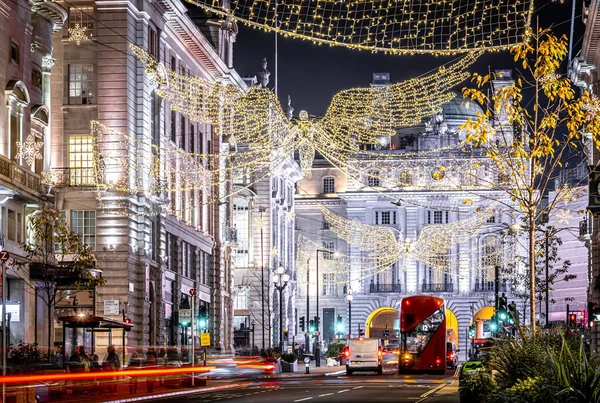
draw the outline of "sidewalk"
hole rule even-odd
[[[417,402],[432,403],[460,403],[460,398],[458,390],[458,379],[449,384],[445,384],[433,389],[429,392],[423,395],[422,394],[422,399]]]

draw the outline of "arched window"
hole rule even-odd
[[[335,193],[335,178],[330,176],[328,176],[323,178],[323,193],[326,194]]]
[[[368,175],[368,179],[367,183],[369,187],[379,187],[380,185],[380,178],[379,171],[373,170],[371,171],[370,171]]]

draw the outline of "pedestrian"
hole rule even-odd
[[[138,356],[137,352],[133,352],[129,361],[128,368],[132,370],[136,370],[140,369],[141,365],[141,360]],[[138,380],[137,376],[131,376],[131,378],[129,384],[130,393],[134,394],[137,393],[137,386]]]
[[[90,372],[99,372],[101,371],[101,367],[99,362],[99,358],[97,354],[93,354],[91,357],[90,365],[89,366]],[[92,392],[93,394],[97,394],[100,392],[99,387],[99,382],[97,378],[95,378],[94,381],[94,386]]]
[[[119,357],[114,346],[110,345],[107,349],[107,355],[103,363],[103,369],[109,371],[118,371],[120,368],[120,362]],[[109,388],[112,393],[117,393],[117,376],[112,378],[113,381]]]
[[[146,359],[144,363],[144,367],[149,368],[155,369],[157,365],[156,354],[155,350],[151,348],[147,351],[146,355]],[[146,389],[148,393],[153,393],[154,389],[155,381],[154,376],[146,376]]]

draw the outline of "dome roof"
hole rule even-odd
[[[483,113],[483,111],[479,105],[472,101],[470,101],[467,109],[467,100],[460,96],[458,96],[449,102],[442,105],[442,112],[444,117],[452,119],[464,119],[477,116],[477,112]]]

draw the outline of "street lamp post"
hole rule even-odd
[[[261,307],[262,313],[261,318],[262,348],[263,353],[265,349],[265,293],[264,270],[264,256],[263,233],[264,222],[263,219],[263,214],[266,210],[266,207],[259,207],[260,219],[260,227],[261,249]]]
[[[279,292],[279,336],[280,350],[283,354],[283,308],[282,294],[290,278],[288,274],[284,274],[285,270],[283,266],[279,266],[276,273],[273,277],[273,281],[275,289]]]
[[[348,302],[348,339],[352,338],[351,337],[351,330],[352,324],[351,309],[353,297],[351,288],[350,290],[349,288],[346,298]]]

